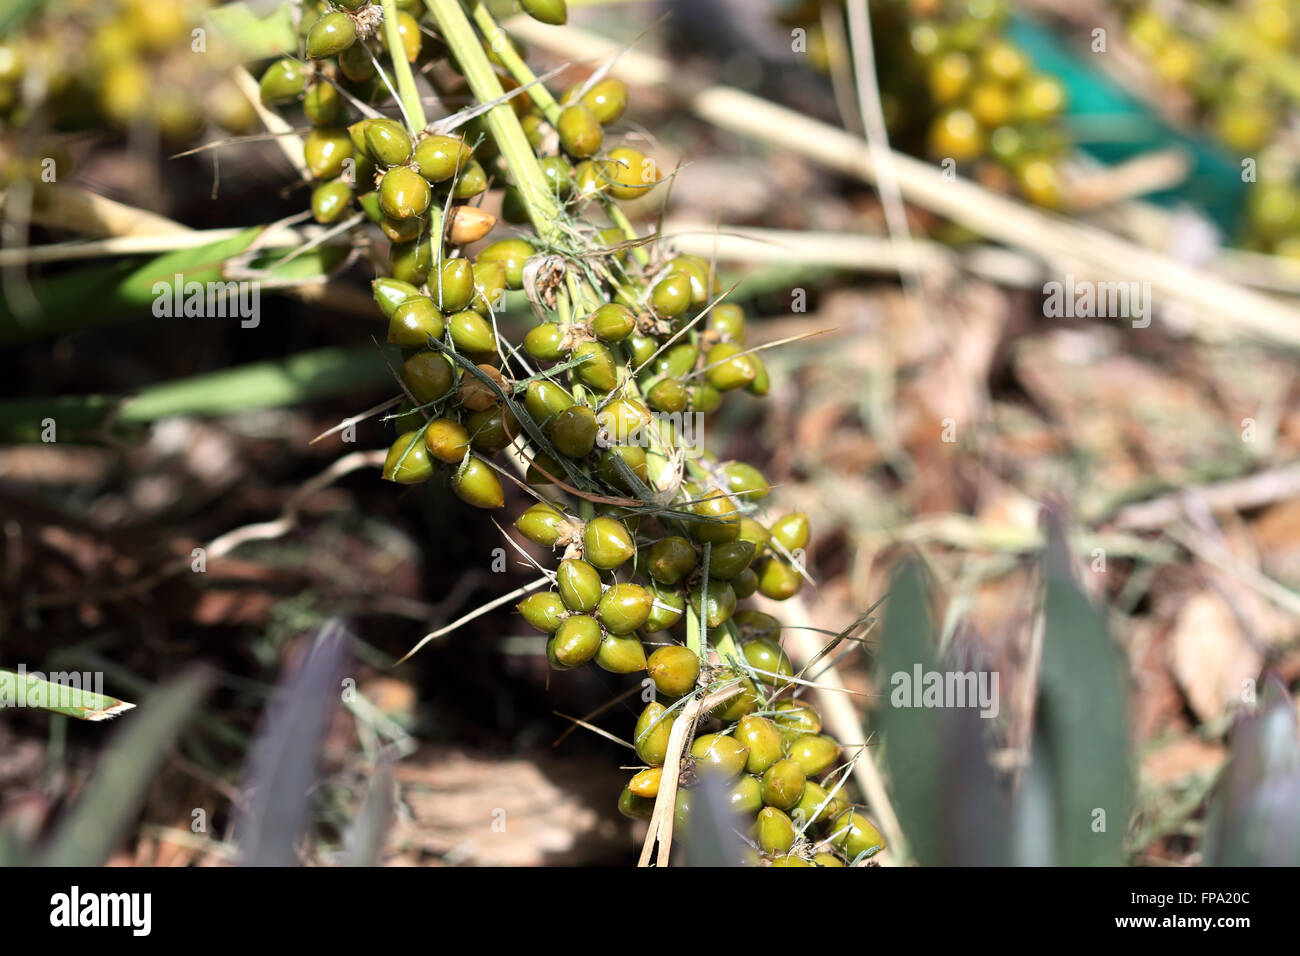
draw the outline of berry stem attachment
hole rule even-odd
[[[428,124],[410,65],[403,53],[404,47],[399,28],[396,0],[380,0],[383,16],[383,27],[403,111],[413,136],[422,132]]]

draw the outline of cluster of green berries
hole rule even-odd
[[[355,205],[389,242],[386,273],[371,284],[391,344],[401,348],[401,403],[391,418],[397,433],[382,468],[385,479],[412,486],[443,472],[456,498],[477,508],[503,508],[506,482],[520,483],[535,500],[514,522],[520,535],[557,555],[547,588],[518,602],[522,619],[546,636],[546,657],[555,670],[593,664],[615,674],[647,674],[659,695],[636,728],[637,750],[648,766],[619,805],[639,817],[659,769],[674,702],[740,681],[742,692],[712,715],[718,732],[696,739],[686,763],[708,774],[718,747],[742,758],[733,783],[745,791],[737,811],[751,812],[755,853],[778,866],[865,856],[879,848],[879,836],[862,815],[817,781],[840,767],[841,750],[808,706],[777,702],[793,689],[775,618],[737,605],[757,593],[781,601],[800,592],[810,527],[800,512],[760,522],[769,484],[758,470],[740,461],[720,461],[694,442],[693,427],[732,391],[762,397],[771,387],[766,365],[747,344],[743,309],[716,299],[714,269],[698,256],[653,254],[633,238],[617,204],[641,198],[662,180],[649,157],[609,137],[627,107],[628,89],[616,78],[596,78],[569,88],[557,100],[529,95],[485,46],[541,173],[567,225],[560,235],[504,237],[468,253],[497,223],[476,204],[487,190],[500,187],[503,219],[530,223],[529,206],[486,123],[470,120],[452,134],[410,129],[388,116],[355,116],[352,101],[390,105],[376,81],[384,33],[376,4],[349,2],[323,7],[303,21],[305,60],[285,58],[268,65],[260,83],[264,103],[302,111],[311,126],[304,155],[313,180],[312,215],[321,223],[339,222]],[[446,50],[416,9],[399,4],[405,59],[418,65]],[[523,291],[537,320],[515,343],[501,332],[508,294]],[[564,22],[563,3],[528,0],[522,7],[544,22]],[[706,660],[686,645],[702,633],[719,654]],[[450,101],[465,91],[452,84],[442,89]],[[521,464],[522,482],[511,473],[510,454]],[[687,813],[691,791],[684,789],[677,806]]]

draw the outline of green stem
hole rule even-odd
[[[480,30],[493,48],[498,58],[513,78],[523,86],[528,86],[528,94],[541,109],[548,122],[555,126],[561,107],[544,84],[535,82],[537,78],[516,52],[505,32],[495,21],[484,3],[476,1],[473,6],[473,17]]]
[[[559,233],[557,221],[562,212],[552,193],[510,103],[499,103],[485,114],[489,128],[509,170],[532,223],[540,238],[548,242],[554,242]],[[476,98],[484,103],[499,99],[503,94],[502,87],[471,25],[457,0],[425,0],[426,5],[435,18],[443,37]]]
[[[427,121],[409,62],[407,60],[399,29],[396,0],[380,0],[383,14],[385,38],[394,72],[399,96],[412,134],[416,135],[424,131]]]

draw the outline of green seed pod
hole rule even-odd
[[[650,654],[647,664],[648,672],[658,691],[668,697],[679,697],[694,689],[700,672],[700,659],[691,649],[680,645],[669,645],[658,648]]]
[[[462,171],[471,160],[473,151],[460,138],[442,135],[431,135],[419,141],[414,150],[415,161],[420,175],[433,184],[444,182]]]
[[[453,197],[458,200],[466,200],[482,194],[487,188],[487,177],[485,171],[478,161],[470,159],[456,178],[452,193]]]
[[[718,580],[708,581],[706,607],[704,612],[709,629],[719,627],[730,618],[735,609],[736,599],[729,583]],[[698,584],[690,590],[689,601],[692,610],[697,616],[700,612],[702,590]]]
[[[693,256],[676,256],[667,263],[667,268],[674,272],[683,274],[688,278],[690,287],[690,305],[695,308],[701,308],[709,299],[710,269],[708,262],[699,257]]]
[[[552,592],[529,594],[516,607],[529,624],[542,633],[551,634],[557,630],[569,612],[558,595]]]
[[[751,597],[758,589],[759,580],[756,572],[751,568],[747,568],[731,579],[731,584],[738,601]]]
[[[314,189],[311,198],[311,209],[313,217],[319,223],[326,224],[334,222],[346,211],[352,200],[352,191],[346,182],[339,180],[323,183]]]
[[[688,529],[692,537],[702,543],[723,544],[737,540],[739,536],[740,525],[739,520],[740,516],[734,505],[722,492],[708,491],[689,506],[689,510],[695,514],[711,520],[688,522]]]
[[[636,327],[635,314],[626,306],[616,303],[607,303],[592,313],[588,318],[588,326],[600,341],[611,344],[624,340]]]
[[[755,370],[755,377],[746,388],[747,392],[758,397],[765,397],[770,392],[770,378],[766,366],[759,355],[752,353],[744,357]]]
[[[671,586],[679,582],[694,570],[697,565],[697,557],[695,549],[685,537],[671,536],[657,541],[650,549],[647,562],[647,573],[656,581],[662,584]]]
[[[633,634],[607,633],[601,643],[596,659],[597,665],[608,672],[619,674],[638,673],[646,668],[646,657],[644,649],[639,638]]]
[[[807,516],[801,512],[792,512],[777,519],[770,527],[771,537],[788,550],[792,552],[805,548],[810,540],[810,528]]]
[[[616,463],[621,461],[643,485],[649,476],[645,450],[639,446],[622,445],[609,448],[601,455],[597,468],[597,476],[607,484],[624,491],[630,492],[634,490],[632,483],[624,478],[622,471]]]
[[[583,104],[574,104],[563,109],[556,122],[556,127],[562,148],[571,156],[581,159],[593,156],[599,151],[603,141],[603,133],[601,127],[592,111]]]
[[[573,351],[573,358],[583,360],[576,368],[576,373],[582,383],[598,391],[607,392],[616,387],[618,381],[616,364],[609,350],[603,345],[597,342],[584,342]]]
[[[763,682],[770,685],[784,683],[780,678],[792,676],[793,670],[790,660],[776,641],[765,638],[756,638],[744,642],[741,647],[742,653],[749,664],[758,671]]]
[[[739,539],[751,542],[755,545],[756,553],[762,553],[767,547],[770,539],[770,535],[766,528],[750,517],[742,516],[740,520],[740,526]]]
[[[683,841],[690,830],[690,823],[693,799],[691,790],[686,789],[679,789],[676,798],[674,809],[674,835],[679,836]]]
[[[376,75],[376,68],[363,44],[358,43],[351,46],[338,55],[337,60],[340,70],[348,80],[355,84],[365,83]]]
[[[524,339],[524,348],[530,356],[541,361],[558,361],[565,356],[563,328],[559,323],[547,322],[538,325],[529,330]]]
[[[850,808],[846,799],[842,796],[843,788],[832,796],[828,790],[813,780],[807,780],[802,796],[791,814],[795,819],[808,822],[810,826],[823,828],[837,817]]]
[[[470,309],[452,314],[447,321],[452,340],[458,351],[475,355],[480,355],[495,352],[496,341],[492,326],[480,315]]]
[[[842,859],[836,856],[833,852],[825,851],[814,855],[813,860],[814,865],[820,867],[842,867],[846,866]]]
[[[567,21],[567,10],[565,0],[520,0],[520,5],[528,15],[542,23],[553,25],[564,25]]]
[[[465,427],[455,420],[447,418],[438,418],[431,422],[425,432],[425,443],[430,454],[436,459],[445,463],[456,464],[461,462],[469,450],[470,445],[469,434]]]
[[[618,802],[618,810],[623,816],[637,820],[649,820],[653,814],[655,801],[632,793],[626,786],[621,793]]]
[[[526,483],[533,486],[545,486],[553,483],[553,477],[563,480],[565,472],[559,463],[549,456],[543,453],[535,453],[525,475]]]
[[[793,739],[787,746],[788,757],[798,764],[807,776],[812,777],[818,776],[836,764],[840,758],[842,751],[835,739],[825,735],[801,735]]]
[[[728,686],[739,678],[741,689],[739,693],[716,707],[710,712],[710,716],[724,723],[732,723],[747,715],[751,714],[760,707],[761,698],[751,680],[727,668],[716,675],[719,683],[725,682]]]
[[[720,407],[722,400],[722,393],[706,382],[702,382],[691,390],[691,400],[690,407],[693,412],[703,415],[709,414],[716,410]]]
[[[391,167],[404,165],[412,156],[412,146],[410,138],[400,123],[388,118],[375,118],[367,121],[362,128],[367,153],[378,165]]]
[[[748,750],[743,743],[731,736],[723,734],[707,734],[696,738],[691,747],[691,755],[696,758],[696,768],[698,773],[712,773],[729,780],[739,776],[744,770],[748,754]]]
[[[759,590],[764,596],[774,600],[786,600],[799,593],[803,584],[803,577],[789,565],[775,557],[769,557],[758,570],[759,580]]]
[[[482,315],[486,316],[503,312],[505,305],[505,292],[506,286],[505,269],[500,263],[478,261],[473,266],[473,278],[475,292],[471,307]]]
[[[748,542],[737,539],[735,541],[712,546],[710,554],[709,574],[711,578],[715,577],[721,580],[733,581],[740,574],[747,569],[754,556],[754,546]]]
[[[722,475],[728,492],[746,502],[753,502],[763,499],[770,491],[770,485],[759,470],[744,462],[731,462],[722,468]]]
[[[312,26],[307,38],[306,51],[310,59],[323,59],[335,56],[354,44],[357,38],[356,26],[352,19],[342,12],[336,11],[324,15]]]
[[[593,659],[598,653],[602,639],[601,629],[597,621],[588,615],[579,614],[570,616],[564,619],[547,645],[547,654],[552,666],[558,669],[570,669],[581,665]]]
[[[601,623],[608,631],[623,635],[630,633],[643,625],[648,617],[653,601],[652,595],[644,588],[639,585],[630,583],[621,583],[613,586],[602,595],[597,608],[597,616]],[[642,653],[642,668],[644,665],[644,653]]]
[[[746,333],[744,313],[740,306],[729,303],[718,303],[710,314],[709,324],[711,329],[719,335],[723,341],[731,342],[743,346]]]
[[[638,199],[647,194],[659,182],[654,162],[639,151],[628,147],[620,147],[611,151],[608,159],[602,166],[608,181],[607,189],[612,196],[625,201]]]
[[[686,312],[691,302],[690,277],[683,272],[672,272],[657,282],[651,291],[651,303],[656,313],[666,318],[676,318]]]
[[[408,358],[403,364],[400,376],[402,382],[415,400],[421,404],[426,404],[443,399],[451,393],[456,381],[455,371],[450,361],[441,353],[431,350],[424,350]]]
[[[525,408],[536,424],[543,426],[551,422],[558,415],[574,405],[573,397],[563,388],[554,382],[543,379],[536,379],[528,384],[525,393]]]
[[[518,225],[524,225],[530,223],[530,216],[528,208],[516,186],[510,185],[505,188],[502,200],[502,218],[507,222]]]
[[[699,353],[697,348],[689,343],[682,343],[671,348],[657,359],[653,367],[655,374],[675,378],[682,378],[691,372],[695,367]]]
[[[381,224],[387,221],[379,204],[378,192],[373,189],[358,196],[358,202],[366,216],[372,223]]]
[[[814,865],[799,857],[791,855],[782,855],[774,857],[768,864],[770,868],[809,868]]]
[[[317,179],[331,179],[341,176],[345,167],[345,161],[353,156],[353,147],[346,130],[336,127],[327,127],[312,130],[304,140],[304,154],[310,173]]]
[[[342,111],[342,100],[336,88],[329,82],[322,81],[316,83],[307,90],[303,100],[303,110],[309,121],[314,127],[326,127],[337,123]]]
[[[633,332],[623,343],[625,349],[631,360],[634,367],[639,367],[649,362],[659,347],[659,343],[652,337]]]
[[[780,641],[781,625],[777,618],[765,612],[752,609],[746,609],[737,612],[733,619],[739,628],[742,639],[761,638],[769,638],[775,641]]]
[[[551,505],[544,502],[538,502],[529,508],[515,520],[515,526],[525,537],[537,544],[546,547],[554,547],[564,533],[567,517]]]
[[[668,591],[653,585],[649,588],[655,599],[655,603],[643,628],[646,633],[654,633],[663,631],[676,624],[683,615],[685,608],[685,598],[676,592]]]
[[[869,858],[884,848],[885,844],[877,829],[865,815],[858,811],[852,809],[838,816],[831,826],[835,846],[841,849],[851,861],[860,857]]]
[[[655,767],[640,771],[628,782],[627,789],[635,795],[652,799],[657,797],[662,778],[662,768]]]
[[[507,447],[519,433],[519,426],[516,418],[510,410],[500,405],[495,405],[489,408],[471,413],[466,419],[465,424],[471,439],[472,447],[486,454],[492,454]]]
[[[796,761],[789,759],[783,759],[774,763],[763,773],[761,781],[761,791],[763,800],[766,805],[788,811],[795,807],[803,795],[806,779],[804,771]]]
[[[610,77],[597,82],[582,96],[581,103],[589,108],[599,123],[603,126],[610,124],[621,117],[626,108],[628,99],[628,88],[622,80]]]
[[[402,281],[415,285],[422,285],[427,280],[432,264],[432,255],[428,242],[418,238],[407,242],[393,243],[390,247],[388,257],[389,268],[392,275]]]
[[[395,309],[390,318],[387,337],[388,343],[407,348],[426,348],[430,339],[441,339],[445,329],[445,321],[442,314],[427,296],[416,295],[409,298]]]
[[[417,173],[408,167],[396,166],[384,173],[379,185],[380,204],[385,214],[395,219],[407,219],[417,216],[423,216],[431,204],[432,196],[428,183]]]
[[[380,278],[372,281],[372,294],[381,311],[389,319],[399,306],[410,298],[419,294],[417,287],[410,283],[390,278]]]
[[[502,507],[504,503],[504,493],[499,480],[490,466],[477,458],[470,457],[452,477],[451,484],[454,493],[464,502],[475,507],[488,510]]]
[[[666,758],[669,738],[676,714],[665,714],[666,708],[657,702],[651,702],[644,709],[636,722],[633,741],[637,753],[643,762],[652,767],[662,767]]]
[[[673,414],[682,412],[686,409],[689,399],[689,394],[685,385],[677,379],[663,379],[651,387],[647,394],[647,403],[657,411]]]
[[[584,557],[589,563],[602,570],[611,570],[620,566],[635,554],[635,541],[624,525],[611,517],[596,517],[587,523],[583,534],[584,550]],[[616,630],[631,630],[632,628],[616,628]]]
[[[594,447],[598,429],[595,413],[588,407],[574,404],[556,416],[552,427],[551,438],[556,450],[571,458],[582,458],[591,452]]]
[[[302,65],[293,59],[285,58],[271,64],[262,75],[259,86],[262,103],[268,106],[293,100],[303,93],[305,85],[305,71]]]
[[[803,734],[819,734],[822,729],[822,721],[819,713],[810,705],[798,700],[782,699],[775,704],[776,713],[772,720],[784,734],[798,735]]]
[[[644,432],[653,420],[649,409],[642,403],[634,399],[617,398],[609,402],[596,416],[598,424],[607,433],[607,440],[620,444],[630,443],[643,444]]]
[[[423,221],[417,218],[402,220],[393,219],[381,213],[381,218],[379,223],[382,233],[393,243],[404,243],[413,241],[419,237],[423,230],[424,225]],[[376,201],[379,193],[375,192]]]
[[[746,765],[747,771],[752,774],[761,774],[783,757],[783,740],[779,729],[773,722],[764,717],[750,714],[740,718],[735,734],[747,746],[749,754]]]
[[[759,781],[755,777],[748,775],[742,775],[732,786],[726,796],[727,807],[731,812],[746,818],[753,818],[763,806]]]
[[[429,282],[431,296],[443,312],[459,312],[467,308],[472,300],[474,292],[474,283],[473,270],[469,260],[462,258],[444,260],[437,277]],[[485,351],[489,349],[465,349],[471,351]]]
[[[585,613],[593,611],[597,606],[602,594],[601,582],[598,570],[588,562],[577,559],[565,559],[560,564],[556,574],[558,590],[565,603],[571,610]]]
[[[384,479],[404,484],[422,483],[432,475],[433,467],[418,431],[401,434],[388,451],[382,473]]]
[[[561,199],[567,198],[573,189],[572,168],[568,160],[563,155],[539,157],[538,162],[551,194]]]
[[[755,828],[755,836],[762,850],[769,854],[786,853],[793,847],[796,837],[795,829],[789,817],[777,807],[767,806],[758,812]]]
[[[525,240],[516,238],[500,240],[489,245],[478,254],[478,262],[499,262],[505,267],[507,286],[513,290],[523,289],[523,271],[528,259],[532,257],[537,250]]]
[[[708,383],[721,392],[744,387],[754,381],[757,371],[748,354],[740,355],[742,347],[734,343],[723,342],[713,347],[705,356],[705,378]]]

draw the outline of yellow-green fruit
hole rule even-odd
[[[627,790],[638,796],[653,799],[657,797],[662,777],[662,767],[653,767],[638,772],[628,783]]]
[[[1013,103],[1008,91],[1001,83],[988,82],[979,84],[970,92],[969,108],[971,113],[980,124],[986,128],[995,128],[1001,126],[1011,118]]]
[[[397,26],[400,43],[406,60],[410,63],[415,63],[419,56],[422,45],[422,35],[417,20],[406,12],[399,12],[397,18]],[[385,48],[388,49],[387,34],[383,33]]]
[[[605,78],[592,85],[582,97],[581,102],[589,108],[602,126],[610,124],[621,117],[627,106],[628,92],[626,84],[617,78]]]
[[[675,585],[693,571],[697,565],[696,550],[686,538],[679,536],[671,536],[659,540],[649,550],[646,566],[647,572],[652,579],[664,585]]]
[[[503,489],[495,473],[489,465],[479,459],[471,457],[456,471],[451,480],[451,486],[455,494],[464,502],[478,508],[491,509],[502,507],[504,503]]]
[[[601,646],[602,634],[599,623],[590,616],[580,614],[570,616],[564,619],[549,642],[547,647],[548,657],[553,665],[562,669],[577,667],[593,659],[597,654]]]
[[[390,316],[387,338],[387,342],[406,348],[422,348],[427,346],[429,339],[440,339],[445,331],[445,321],[441,312],[427,296],[417,295],[409,298],[397,307]]]
[[[681,315],[689,308],[691,301],[691,282],[688,274],[679,271],[670,273],[655,284],[651,292],[651,303],[656,313],[666,318],[675,318]]]
[[[386,318],[390,318],[396,308],[413,296],[418,295],[419,291],[414,284],[387,277],[377,279],[372,281],[372,294],[381,311]]]
[[[439,418],[430,422],[425,432],[425,444],[430,454],[436,459],[445,463],[456,464],[462,461],[469,449],[470,440],[468,430],[457,421],[447,418]]]
[[[813,862],[815,866],[824,867],[842,867],[846,866],[843,860],[830,851],[825,851],[814,855]]]
[[[294,60],[286,58],[273,62],[263,74],[260,83],[260,94],[263,104],[270,105],[286,102],[295,98],[303,93],[305,86],[305,71],[303,65]]]
[[[528,259],[534,255],[536,251],[533,246],[523,239],[504,239],[493,243],[482,250],[477,257],[479,262],[499,262],[505,267],[507,287],[513,290],[523,289],[523,271]]]
[[[605,591],[598,604],[597,615],[603,626],[610,631],[619,634],[628,634],[643,625],[648,617],[653,601],[652,595],[642,586],[632,583],[619,583]],[[642,654],[642,665],[644,665],[644,654]]]
[[[567,12],[565,0],[520,0],[520,5],[528,15],[542,23],[553,25],[564,25],[567,21]]]
[[[754,817],[763,806],[760,783],[755,777],[748,775],[743,775],[732,785],[726,796],[727,806],[729,810],[738,815],[749,818]]]
[[[412,484],[425,481],[432,475],[433,467],[418,431],[411,431],[399,436],[390,448],[387,454],[382,474],[385,479],[404,484]]]
[[[475,295],[472,304],[474,310],[485,316],[504,311],[506,283],[505,269],[499,262],[475,262],[473,269]]]
[[[338,55],[337,60],[339,68],[346,78],[354,83],[364,83],[376,75],[375,65],[363,44],[358,43],[348,48]]]
[[[313,126],[329,126],[337,123],[342,110],[342,100],[335,86],[329,82],[321,81],[316,83],[307,90],[303,100],[304,113]]]
[[[774,600],[787,600],[800,592],[804,580],[799,573],[779,558],[769,557],[758,570],[759,582],[759,590],[764,596]]]
[[[774,763],[763,773],[761,781],[761,790],[764,803],[786,811],[790,810],[796,806],[803,795],[807,776],[797,762],[789,759],[783,759]]]
[[[585,613],[594,610],[597,606],[602,594],[599,572],[590,563],[577,559],[564,559],[557,570],[557,588],[566,605],[572,610]]]
[[[304,155],[310,172],[316,179],[331,179],[340,176],[344,171],[345,163],[353,154],[353,144],[345,129],[335,127],[312,129],[303,142]]]
[[[836,741],[826,735],[803,735],[793,739],[787,746],[787,753],[790,759],[799,765],[806,775],[810,777],[817,776],[829,769],[838,761],[841,755],[841,749]]]
[[[602,429],[606,431],[610,440],[616,443],[640,442],[644,441],[645,431],[653,419],[649,409],[641,402],[634,399],[616,398],[606,404],[597,415],[597,420]]]
[[[407,219],[424,214],[430,206],[432,195],[428,182],[416,172],[408,167],[399,166],[391,168],[384,174],[379,186],[380,205],[385,214],[395,219]]]
[[[843,787],[833,795],[829,790],[812,780],[807,780],[800,800],[792,812],[792,816],[797,822],[806,821],[808,825],[821,828],[828,824],[851,807],[843,795]]]
[[[306,43],[307,56],[314,59],[322,59],[335,56],[354,44],[357,38],[356,23],[343,12],[335,11],[326,14],[314,23],[308,35]]]
[[[462,139],[443,135],[431,135],[419,141],[415,148],[414,157],[419,173],[431,183],[440,183],[450,179],[464,168],[471,158],[473,152]]]
[[[496,346],[496,339],[492,327],[483,316],[472,310],[464,310],[455,313],[447,319],[449,332],[456,347],[459,351],[473,355],[480,355],[493,352]]]
[[[780,855],[772,859],[768,865],[771,868],[809,868],[814,865],[799,857],[790,855]]]
[[[619,674],[627,674],[643,671],[646,666],[646,655],[640,639],[634,634],[607,633],[601,643],[596,659],[597,665],[608,672]]]
[[[600,125],[591,109],[582,104],[574,104],[563,109],[555,123],[562,147],[569,155],[580,159],[592,156],[599,151],[603,141],[603,133]]]
[[[379,223],[382,233],[393,243],[404,243],[411,242],[418,238],[423,230],[424,223],[418,218],[399,220],[383,215],[381,209],[381,218]],[[378,193],[375,193],[376,203],[378,202]]]
[[[432,254],[427,241],[416,239],[411,241],[392,243],[389,250],[388,261],[391,275],[399,280],[412,284],[421,285],[427,280],[432,264]]]
[[[437,276],[429,281],[430,294],[441,310],[449,313],[463,311],[470,303],[474,295],[473,270],[469,261],[464,258],[455,258],[444,261]],[[470,351],[484,351],[487,349],[466,349]]]
[[[729,303],[720,303],[714,307],[710,315],[709,323],[711,329],[717,333],[723,341],[728,341],[743,345],[745,341],[746,330],[744,313],[740,306]]]
[[[620,566],[635,553],[635,541],[625,526],[613,518],[605,517],[598,517],[587,523],[584,533],[584,557],[590,563],[603,570],[611,570]]]
[[[731,581],[748,568],[755,555],[755,549],[752,543],[738,539],[737,540],[712,546],[710,551],[709,570],[710,578]]]
[[[739,693],[716,707],[710,712],[710,716],[725,723],[737,721],[742,717],[751,714],[759,708],[761,699],[753,683],[749,678],[741,676],[730,670],[725,670],[718,674],[718,689],[732,686],[738,683],[741,689]]]
[[[928,83],[931,96],[938,105],[946,105],[959,99],[969,86],[973,73],[972,64],[966,54],[959,51],[950,51],[937,59],[929,66]]]
[[[676,798],[674,808],[674,837],[679,837],[684,841],[689,831],[693,800],[692,792],[687,789],[679,789]]]
[[[529,383],[525,391],[525,407],[532,419],[539,425],[545,426],[553,423],[555,417],[575,404],[571,395],[559,385],[546,379],[537,379]]]
[[[752,568],[747,568],[731,580],[732,589],[738,601],[747,599],[757,592],[759,581],[757,574]]]
[[[516,607],[529,624],[543,633],[550,634],[555,632],[568,614],[568,611],[559,595],[552,592],[529,594]]]
[[[601,456],[597,466],[597,475],[604,482],[625,491],[632,492],[638,487],[624,474],[624,467],[644,486],[648,476],[648,463],[645,449],[638,445],[617,445],[606,450]]]
[[[748,748],[747,771],[752,774],[762,774],[783,757],[783,739],[780,731],[773,722],[764,717],[752,714],[740,718],[735,734]]]
[[[352,199],[352,191],[346,182],[336,180],[318,185],[313,191],[311,198],[311,207],[313,218],[319,223],[328,224],[337,220],[346,210]]]
[[[735,594],[729,583],[719,580],[709,580],[706,591],[698,584],[690,590],[689,601],[693,613],[697,615],[703,614],[710,629],[719,627],[729,619],[734,612],[736,604]]]
[[[519,424],[512,411],[502,405],[495,405],[489,408],[471,413],[465,420],[465,425],[471,438],[471,443],[474,448],[486,454],[491,454],[508,447],[519,433]]]
[[[658,691],[668,697],[679,697],[694,689],[700,672],[700,659],[691,649],[679,645],[671,645],[658,648],[652,652],[647,662],[647,670]]]
[[[404,164],[411,158],[412,146],[410,138],[401,124],[391,119],[381,117],[367,120],[360,125],[367,153],[379,166],[399,166]]]
[[[633,200],[645,195],[657,184],[659,180],[655,162],[639,151],[628,147],[620,147],[611,151],[604,168],[610,194],[620,200]]]
[[[655,599],[655,603],[643,628],[648,634],[666,630],[676,624],[682,617],[685,607],[685,597],[675,592],[665,590],[653,584],[650,589]]]
[[[884,842],[877,829],[866,816],[856,810],[850,810],[835,819],[831,827],[834,845],[841,849],[850,861],[856,861],[858,857],[869,858],[884,848]]]
[[[789,658],[775,641],[765,638],[757,638],[744,642],[741,649],[746,660],[758,674],[761,680],[767,684],[785,683],[779,678],[792,676],[793,669]]]
[[[736,343],[722,342],[710,349],[705,357],[704,373],[706,381],[720,392],[724,392],[749,386],[757,378],[758,370],[751,355],[742,353],[742,346]]]
[[[689,510],[704,520],[688,522],[688,529],[692,537],[703,543],[722,544],[736,540],[739,536],[740,528],[740,516],[735,506],[725,494],[719,491],[709,490],[693,500]]]
[[[783,733],[789,735],[810,734],[815,735],[820,733],[823,725],[820,715],[812,706],[799,700],[783,699],[776,703],[773,721]]]
[[[556,416],[552,426],[551,439],[557,451],[570,458],[582,458],[589,454],[594,447],[599,428],[594,411],[587,406],[574,404],[562,411]]]
[[[778,808],[767,806],[759,811],[755,827],[755,835],[760,848],[767,853],[786,853],[793,847],[796,837],[794,826],[789,817]]]
[[[599,340],[610,344],[622,341],[636,328],[635,316],[628,307],[617,303],[606,303],[589,316],[588,325]]]
[[[432,350],[426,350],[413,355],[404,362],[400,375],[401,380],[414,399],[421,404],[427,404],[445,398],[451,391],[455,382],[455,371],[449,360],[442,354]]]
[[[617,386],[617,367],[611,354],[605,346],[597,342],[584,342],[573,351],[573,359],[582,361],[576,368],[576,373],[583,384],[602,392],[608,392]]]
[[[971,162],[983,152],[983,137],[978,123],[967,109],[956,108],[943,113],[934,120],[928,135],[927,148],[932,157],[940,159],[951,159],[958,163]]]
[[[731,462],[722,468],[722,475],[729,493],[747,502],[759,501],[766,497],[770,491],[770,484],[758,469],[744,462]]]
[[[618,802],[618,809],[621,814],[631,819],[644,820],[649,820],[653,813],[655,800],[634,794],[626,786],[621,793]]]
[[[470,159],[456,178],[452,193],[454,198],[458,200],[465,200],[485,192],[487,188],[487,176],[485,171],[477,160]]]
[[[696,760],[696,772],[716,774],[726,779],[732,779],[744,772],[748,751],[744,744],[732,736],[721,734],[707,734],[696,738],[691,747],[691,754]]]
[[[636,722],[633,741],[637,753],[641,760],[652,767],[663,766],[667,753],[669,736],[675,719],[675,714],[665,714],[666,708],[657,702],[651,702],[644,709]]]
[[[685,385],[677,379],[662,379],[649,389],[646,397],[648,404],[658,411],[669,413],[678,413],[685,410],[689,402],[689,392]]]
[[[567,519],[559,510],[546,502],[538,502],[528,509],[515,520],[515,527],[530,540],[545,547],[552,547],[557,544],[565,530]]]

